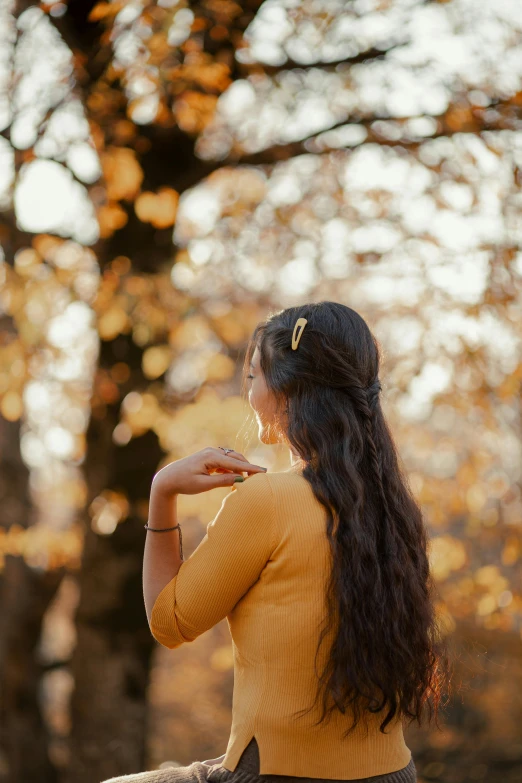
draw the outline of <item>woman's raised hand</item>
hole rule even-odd
[[[152,484],[153,488],[164,494],[174,495],[181,494],[197,494],[221,486],[232,486],[237,477],[244,481],[243,473],[251,474],[261,472],[266,472],[266,468],[250,463],[240,452],[232,451],[227,454],[219,448],[207,447],[186,457],[170,463],[161,469],[155,474]]]

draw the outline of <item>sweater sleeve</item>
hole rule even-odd
[[[226,617],[259,577],[275,547],[275,510],[272,490],[268,476],[264,472],[250,475],[242,484],[235,485],[225,497],[215,518],[208,524],[205,536],[187,560],[183,561],[176,576],[161,590],[153,606],[150,621],[150,629],[155,639],[167,648],[172,649],[191,641]]]

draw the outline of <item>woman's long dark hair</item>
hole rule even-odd
[[[428,535],[420,510],[399,463],[399,457],[380,405],[379,346],[364,319],[355,310],[331,300],[283,309],[256,326],[247,348],[243,376],[243,385],[256,345],[265,382],[287,415],[284,438],[300,456],[304,475],[327,512],[327,530],[334,564],[327,590],[328,621],[320,636],[316,658],[325,635],[338,623],[338,628],[325,669],[320,676],[314,706],[323,691],[321,722],[337,707],[343,715],[350,706],[354,721],[343,737],[352,732],[366,709],[374,713],[389,708],[380,725],[381,733],[395,716],[403,715],[421,724],[425,706],[429,706],[429,722],[438,709],[449,668],[446,642],[437,625],[434,597],[436,588],[431,575],[427,551]],[[308,319],[296,350],[291,347],[295,321],[301,317]],[[327,708],[329,694],[335,703]]]

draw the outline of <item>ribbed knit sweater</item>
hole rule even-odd
[[[313,726],[319,717],[321,701],[305,717],[293,719],[294,712],[311,706],[319,683],[313,664],[320,632],[326,617],[326,586],[332,566],[330,547],[326,532],[326,512],[301,472],[293,467],[289,471],[253,474],[230,489],[214,519],[208,523],[204,538],[157,597],[149,621],[154,638],[170,650],[192,641],[226,617],[232,638],[234,673],[231,732],[222,766],[233,772],[242,753],[254,735],[259,747],[260,773],[347,780],[379,775],[403,769],[411,760],[411,751],[405,743],[401,716],[387,725],[385,735],[378,730],[385,713],[367,713],[368,733],[362,721],[346,739],[341,736],[351,724],[351,717],[334,710],[329,721]],[[318,673],[327,661],[336,626],[323,640],[317,660]]]

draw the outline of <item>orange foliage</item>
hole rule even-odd
[[[180,128],[188,133],[197,133],[202,131],[209,122],[214,113],[217,101],[217,97],[203,94],[195,91],[186,90],[180,97],[175,100],[173,108],[174,115]]]
[[[140,220],[144,222],[149,222],[157,228],[165,228],[174,224],[176,216],[179,194],[174,190],[170,188],[161,188],[157,194],[147,191],[142,192],[135,201],[135,211]]]
[[[118,14],[120,10],[124,7],[124,3],[120,2],[98,2],[92,9],[89,14],[88,18],[90,22],[96,22],[106,18],[114,16]]]
[[[99,226],[101,238],[108,238],[117,230],[123,227],[127,223],[128,217],[124,209],[115,202],[100,206],[97,212],[97,218]]]
[[[111,201],[124,200],[133,200],[139,191],[144,174],[133,150],[121,147],[108,147],[101,157],[103,171],[106,183],[107,198]]]

